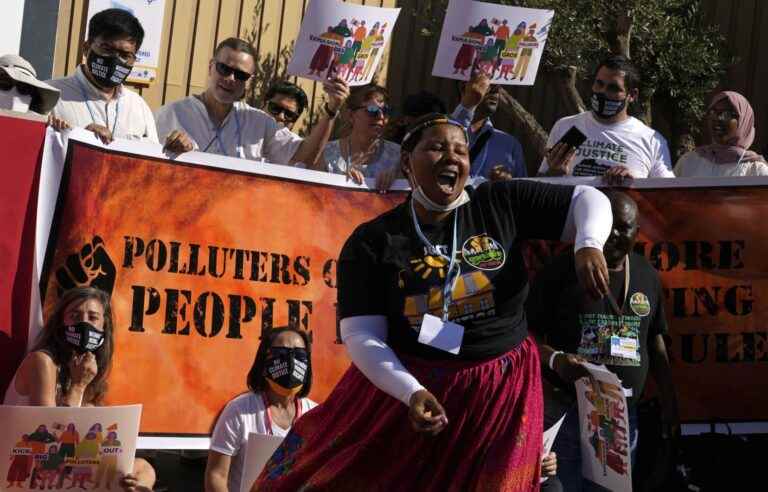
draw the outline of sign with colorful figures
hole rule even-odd
[[[632,489],[628,416],[626,398],[619,378],[605,367],[587,363],[585,366],[591,375],[576,382],[576,389],[578,401],[581,440],[582,472],[584,477],[614,492],[631,492]]]
[[[443,25],[432,75],[459,80],[469,80],[473,70],[481,70],[490,78],[492,83],[506,85],[534,85],[548,33],[554,17],[554,11],[505,6],[468,0],[450,0]]]
[[[132,470],[141,414],[141,405],[117,407],[28,407],[0,406],[0,473],[2,490],[55,490],[76,488],[100,491],[119,489],[117,481]]]
[[[335,0],[312,0],[304,17],[294,51],[294,55],[288,66],[289,74],[320,81],[336,76],[342,78],[351,86],[364,85],[370,83],[376,73],[400,10],[396,8],[382,8],[356,5]]]

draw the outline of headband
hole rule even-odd
[[[465,135],[467,142],[469,142],[469,138],[466,127],[456,120],[446,117],[440,117],[423,122],[408,131],[401,142],[401,146],[405,146],[406,142],[416,134],[427,128],[440,124],[450,124],[458,127],[462,129]]]

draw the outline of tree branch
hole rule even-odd
[[[576,86],[578,69],[574,66],[560,68],[555,70],[558,82],[558,90],[566,108],[567,114],[574,114],[583,112],[587,110],[586,106]]]
[[[533,148],[535,152],[536,162],[540,162],[543,158],[545,153],[548,134],[539,123],[535,117],[530,113],[512,96],[504,89],[500,87],[499,92],[501,104],[499,108],[500,112],[511,120],[514,125],[522,129],[524,136]]]
[[[633,20],[630,6],[626,6],[620,9],[615,18],[615,20],[605,34],[612,53],[622,55],[627,58],[631,58],[630,53],[630,45],[631,33],[633,26]]]

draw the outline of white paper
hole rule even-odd
[[[460,325],[449,321],[445,321],[435,316],[428,314],[424,314],[418,338],[418,342],[458,355],[460,350],[464,332],[464,328]]]
[[[534,84],[550,27],[554,17],[554,11],[506,6],[468,0],[450,0],[442,28],[439,46],[431,75],[460,80],[469,80],[474,65],[485,72],[494,84],[511,85],[530,85]]]
[[[564,414],[559,420],[548,429],[544,431],[543,438],[543,454],[544,456],[548,455],[551,451],[557,435],[565,419],[566,415]],[[542,477],[539,482],[542,483],[547,480],[548,477]]]
[[[283,440],[283,437],[278,436],[250,433],[248,439],[241,483],[241,492],[250,492],[253,484],[260,474],[265,465],[274,452],[279,446]]]
[[[13,481],[13,490],[57,489],[63,473],[63,489],[78,487],[101,491],[119,489],[118,481],[123,475],[132,472],[142,406],[140,405],[109,407],[48,407],[0,406],[0,476],[3,480],[2,485],[7,487]]]
[[[581,440],[582,472],[584,477],[614,492],[632,492],[628,412],[626,398],[619,378],[603,366],[584,364],[592,376],[583,378],[576,382]]]
[[[322,81],[335,74],[352,86],[369,84],[376,72],[400,11],[398,8],[383,8],[357,5],[333,0],[312,0],[305,14],[299,35],[294,46],[294,54],[287,68],[289,74],[309,79]]]
[[[150,69],[159,68],[165,7],[165,0],[89,0],[88,21],[95,14],[103,10],[114,8],[119,8],[127,11],[134,15],[140,22],[146,34],[137,55],[136,65],[129,76],[129,81],[137,81],[148,82],[154,79],[155,71]]]

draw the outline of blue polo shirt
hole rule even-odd
[[[514,136],[494,128],[490,118],[486,118],[482,128],[477,132],[472,132],[471,125],[474,115],[474,109],[469,109],[459,104],[453,113],[452,118],[459,122],[467,128],[469,135],[470,150],[481,134],[489,131],[492,132],[483,149],[471,164],[470,173],[471,177],[480,176],[488,179],[492,169],[500,164],[506,167],[515,178],[527,177],[527,171],[522,146]]]

